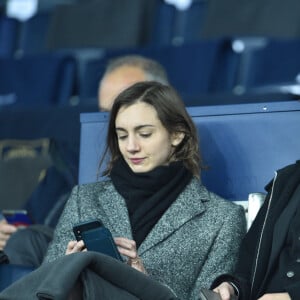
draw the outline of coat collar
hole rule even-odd
[[[200,185],[197,179],[193,179],[190,183],[169,208],[158,222],[152,229],[141,245],[139,249],[139,254],[141,254],[167,238],[170,235],[184,224],[198,215],[205,211],[205,206],[202,202],[207,201],[208,197],[208,192],[204,187]]]
[[[199,183],[197,179],[192,179],[186,189],[181,193],[177,199],[164,214],[158,222],[152,229],[139,248],[139,253],[140,255],[165,239],[185,223],[205,211],[205,206],[203,202],[209,199],[208,191]],[[119,194],[117,192],[112,184],[107,184],[105,193],[108,196],[99,195],[99,199],[106,215],[106,222],[113,234],[113,235],[122,236],[132,239],[132,235],[129,217],[124,198]]]

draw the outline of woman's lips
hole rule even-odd
[[[130,158],[130,161],[134,164],[139,164],[145,159],[141,158]]]

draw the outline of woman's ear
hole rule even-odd
[[[172,138],[171,142],[172,146],[176,147],[177,146],[181,143],[185,136],[186,135],[182,132],[177,132],[172,134]]]

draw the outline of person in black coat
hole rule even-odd
[[[234,294],[238,295],[238,300],[255,300],[253,299],[265,300],[270,299],[275,300],[294,300],[299,299],[300,295],[300,160],[295,163],[285,167],[277,171],[273,180],[267,185],[266,189],[268,193],[264,203],[242,243],[238,262],[234,274],[225,274],[215,279],[211,287],[216,292],[220,294],[222,300],[229,300]]]

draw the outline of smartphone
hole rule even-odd
[[[78,241],[82,240],[82,232],[97,228],[102,227],[103,227],[103,223],[99,220],[98,219],[96,220],[92,220],[84,222],[79,223],[74,225],[73,227],[73,231],[76,239]]]
[[[26,210],[16,210],[10,209],[12,210],[6,209],[1,211],[8,223],[14,225],[18,227],[25,227],[31,224],[32,224],[32,222]]]
[[[102,223],[100,220],[92,220],[86,222],[80,223],[73,226],[73,231],[77,241],[83,240],[87,250],[99,252],[108,255],[121,261],[124,261],[118,250],[111,233]]]

